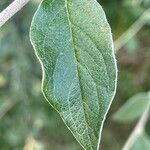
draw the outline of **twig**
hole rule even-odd
[[[7,21],[14,15],[23,7],[31,0],[14,0],[9,6],[0,13],[0,27],[5,24],[6,20]]]
[[[148,94],[149,103],[147,107],[139,121],[134,129],[130,135],[123,148],[121,149],[124,150],[130,150],[135,141],[144,131],[144,129],[149,117],[150,107],[150,91]]]
[[[139,31],[145,24],[149,19],[150,21],[150,8],[149,8],[147,9],[146,9],[139,19],[124,33],[115,41],[115,48],[116,52],[124,46],[132,37],[136,35]]]

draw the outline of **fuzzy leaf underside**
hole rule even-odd
[[[104,119],[114,96],[116,87],[116,62],[114,56],[112,36],[111,31],[103,10],[96,0],[43,0],[38,9],[33,19],[31,27],[30,36],[32,44],[41,63],[43,71],[43,80],[42,89],[45,96],[48,101],[58,112],[69,129],[80,144],[87,150],[95,150],[99,148],[100,137]]]

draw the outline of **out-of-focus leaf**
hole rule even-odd
[[[150,0],[143,0],[143,6],[148,7],[146,8],[150,7]]]
[[[59,113],[65,123],[82,146],[88,150],[96,150],[99,146],[99,142],[102,128],[105,117],[114,96],[116,85],[116,62],[114,56],[113,44],[111,31],[104,12],[101,6],[97,2],[96,0],[63,0],[59,1],[55,0],[43,0],[43,1],[34,17],[31,28],[31,40],[42,65],[44,75],[43,76],[43,91],[45,96],[50,103]]]
[[[149,96],[148,98],[148,94],[147,92],[143,93],[145,92],[141,93],[140,93],[132,97],[113,115],[113,120],[120,122],[125,122],[132,121],[136,119],[141,116],[146,108],[150,101]]]
[[[130,40],[129,40],[125,46],[125,47],[127,51],[127,52],[132,54],[138,52],[136,51],[140,49],[138,49],[139,47],[139,42],[137,38],[135,37],[134,37]]]
[[[13,24],[9,24],[4,27],[6,28],[1,28],[0,31],[0,62],[5,60],[6,59],[15,55],[14,51],[15,53],[15,51],[18,47],[18,45],[16,41],[20,40],[19,39],[18,35],[13,33],[17,32],[16,31],[15,26]]]
[[[132,150],[150,150],[150,138],[146,135],[141,135],[141,136],[137,138],[131,149]]]

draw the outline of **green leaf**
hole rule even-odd
[[[146,135],[142,134],[144,135],[139,136],[136,140],[131,149],[132,150],[150,150],[150,138],[145,134]]]
[[[96,150],[99,146],[100,137],[104,119],[114,96],[116,87],[116,62],[114,56],[113,43],[111,31],[104,12],[98,2],[94,0],[44,0],[41,4],[34,17],[32,23],[30,36],[32,44],[41,63],[43,71],[43,83],[42,90],[47,100],[58,112],[67,126],[78,141],[86,150]]]
[[[149,98],[148,93],[144,92],[143,93],[139,93],[130,98],[117,112],[113,115],[113,120],[120,122],[129,123],[127,122],[132,121],[140,117],[143,113],[149,103],[150,99]]]
[[[134,54],[138,52],[139,48],[139,42],[137,38],[135,37],[134,37],[128,41],[125,46],[126,50],[129,54]]]

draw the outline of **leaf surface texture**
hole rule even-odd
[[[95,150],[99,148],[100,137],[104,119],[114,96],[116,85],[116,62],[114,56],[112,34],[104,12],[101,6],[94,0],[43,0],[36,13],[33,19],[31,27],[30,37],[36,53],[41,63],[43,71],[43,82],[42,89],[45,96],[48,101],[58,112],[67,126],[78,141],[86,150]]]

